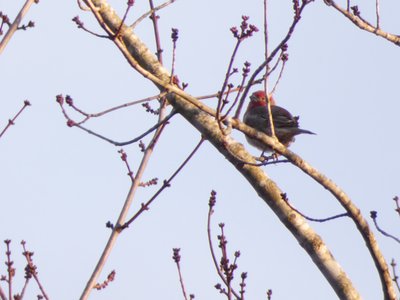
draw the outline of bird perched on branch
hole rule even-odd
[[[275,135],[280,142],[287,147],[295,140],[294,137],[300,134],[315,134],[313,132],[299,128],[299,116],[293,116],[285,109],[276,105],[274,100],[271,95],[269,98],[272,118],[273,120]],[[268,135],[272,137],[269,115],[268,116],[267,98],[264,91],[256,91],[250,97],[250,101],[243,119],[244,123],[251,127]],[[272,152],[272,149],[258,140],[246,136],[247,141],[252,145],[264,152]]]

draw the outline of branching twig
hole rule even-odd
[[[274,94],[277,87],[282,77],[285,66],[288,59],[288,55],[287,54],[283,52],[281,55],[280,60],[277,62],[282,61],[282,65],[277,79],[273,88],[272,89],[270,94],[272,95]]]
[[[36,4],[39,0],[26,0],[25,4],[24,5],[20,11],[12,24],[3,38],[0,43],[0,54],[1,54],[15,32],[18,29],[19,25],[31,6],[35,1]]]
[[[196,99],[201,100],[203,100],[213,98],[219,98],[217,97],[221,94],[219,92],[211,94],[200,96],[196,96]],[[235,88],[231,88],[229,91],[225,91],[224,93],[225,95],[228,94],[236,92],[239,92],[243,90],[246,86],[247,85],[245,85],[240,86],[239,84],[239,86]],[[260,84],[262,83],[264,79],[258,79],[253,82],[253,85]]]
[[[377,220],[377,212],[375,211],[371,211],[370,214],[370,216],[373,220],[375,226],[378,231],[385,236],[386,236],[393,239],[394,240],[398,243],[400,243],[400,239],[388,233],[380,228],[378,224],[376,218]]]
[[[224,81],[221,88],[219,92],[218,101],[216,112],[216,117],[217,121],[220,122],[220,117],[222,101],[223,94],[224,94],[230,78],[233,73],[237,73],[234,71],[232,71],[234,61],[238,50],[241,43],[246,39],[252,36],[256,32],[258,32],[258,28],[255,25],[249,24],[247,22],[249,18],[248,16],[242,16],[242,21],[240,27],[240,32],[236,27],[232,27],[230,30],[236,40],[236,43],[229,62]],[[221,130],[221,124],[219,123],[220,128]],[[246,76],[247,78],[247,73]]]
[[[150,205],[161,193],[165,188],[170,187],[170,185],[172,181],[176,176],[185,166],[190,160],[198,150],[204,141],[203,137],[199,142],[196,146],[188,156],[171,176],[166,180],[164,180],[163,184],[159,189],[147,202],[142,204],[140,209],[125,223],[118,228],[116,229],[120,231],[121,231],[126,228],[143,213],[143,212],[148,210]]]
[[[125,164],[128,170],[128,175],[131,179],[133,183],[134,180],[134,175],[130,167],[129,163],[127,159],[127,155],[125,151],[123,149],[119,149],[121,150],[117,150],[119,151],[117,152],[121,154],[121,159]]]
[[[317,222],[321,223],[333,220],[338,218],[345,217],[349,217],[349,214],[347,213],[338,214],[330,217],[324,218],[313,218],[309,217],[298,210],[289,203],[289,199],[287,197],[286,193],[281,194],[281,196],[284,201],[286,201],[287,205],[293,210],[300,215],[306,219],[310,221]]]
[[[223,282],[226,287],[230,286],[229,282],[228,282],[219,266],[219,264],[217,260],[212,241],[211,228],[211,219],[212,215],[214,212],[214,207],[216,203],[216,192],[211,190],[211,194],[209,200],[209,208],[207,220],[207,234],[211,256],[216,270],[220,278]],[[231,289],[232,294],[238,299],[240,299],[240,295],[233,289]],[[221,291],[222,293],[222,289],[218,283],[215,287]]]
[[[124,142],[117,142],[106,137],[91,130],[86,128],[80,124],[87,121],[90,117],[95,116],[99,116],[106,113],[111,111],[109,110],[105,111],[96,115],[94,114],[88,114],[79,109],[72,105],[73,108],[80,113],[86,116],[85,120],[84,120],[79,123],[77,123],[70,118],[63,106],[64,102],[64,97],[61,95],[57,95],[56,98],[57,103],[60,105],[62,112],[64,116],[67,120],[67,125],[70,127],[76,127],[82,129],[88,133],[108,142],[116,146],[125,146],[140,141],[141,139],[160,127],[161,126],[168,123],[168,122],[177,112],[174,110],[160,122],[159,122],[150,128],[145,132],[137,137],[131,140]],[[71,99],[68,95],[65,99]],[[74,102],[69,101],[70,106]]]
[[[111,37],[110,36],[98,34],[91,30],[87,29],[84,25],[84,23],[80,20],[79,16],[75,16],[72,20],[77,26],[78,28],[83,30],[88,33],[92,35],[100,38],[111,39]]]
[[[396,272],[396,267],[397,265],[394,259],[392,258],[391,264],[390,264],[392,268],[393,278],[393,282],[394,282],[396,286],[398,291],[400,292],[400,285],[398,280],[399,278]]]
[[[5,263],[7,267],[7,276],[6,281],[8,285],[8,289],[9,299],[12,299],[12,291],[13,285],[12,287],[13,279],[14,275],[15,277],[15,269],[13,266],[13,262],[11,259],[11,253],[10,246],[11,240],[8,240],[8,239],[3,242],[6,244],[6,257],[7,259]]]
[[[250,66],[251,64],[247,61],[245,61],[244,66],[242,69],[242,80],[240,84],[238,89],[238,93],[236,95],[235,99],[232,104],[229,108],[225,114],[222,119],[226,119],[228,115],[229,115],[231,111],[236,105],[239,99],[241,94],[242,88],[244,85],[247,77],[250,72]],[[226,96],[227,98],[229,94],[233,89],[231,86],[228,91],[225,92]],[[222,106],[221,111],[223,108]]]
[[[130,28],[134,29],[137,25],[147,17],[152,14],[161,9],[175,2],[177,0],[170,0],[158,6],[153,9],[152,9],[144,14],[139,18],[131,25],[130,24]]]
[[[23,254],[25,257],[27,261],[28,274],[32,275],[38,286],[41,292],[43,297],[47,300],[49,300],[49,298],[44,289],[38,277],[37,268],[37,266],[33,263],[32,258],[32,257],[34,253],[32,252],[27,251],[25,246],[26,242],[25,241],[21,241],[21,245],[22,245],[24,251]]]
[[[167,124],[169,120],[170,119],[177,113],[173,111],[167,116],[167,117],[160,122],[156,124],[150,128],[145,132],[137,137],[131,140],[124,142],[117,142],[110,139],[93,131],[86,128],[81,125],[75,124],[73,123],[69,126],[75,126],[87,132],[88,133],[108,142],[116,146],[124,146],[138,142],[144,137],[146,136],[163,125]]]
[[[99,117],[115,111],[124,108],[134,105],[143,103],[147,103],[154,100],[159,99],[165,96],[166,94],[165,92],[157,95],[138,100],[133,101],[122,104],[105,110],[97,113],[87,113],[80,109],[76,106],[75,105],[72,99],[68,94],[66,97],[65,102],[72,108],[79,113],[85,117],[82,121],[75,123],[82,124],[86,122],[91,118]],[[57,98],[57,102],[59,101]]]
[[[306,6],[311,2],[308,1],[302,1],[302,4],[295,15],[292,23],[286,35],[277,46],[269,55],[267,59],[256,69],[250,77],[242,95],[237,109],[234,118],[239,119],[241,112],[243,106],[250,88],[255,80],[255,79],[259,74],[266,66],[268,64],[273,60],[282,47],[284,45],[288,42],[292,35],[297,25],[301,18],[301,15]]]

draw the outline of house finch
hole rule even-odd
[[[270,100],[271,111],[274,127],[276,137],[280,142],[287,147],[295,140],[294,136],[304,133],[309,134],[314,134],[313,132],[299,128],[299,116],[293,116],[285,109],[276,105],[274,100],[271,95]],[[243,118],[244,123],[270,136],[271,136],[271,131],[270,122],[268,114],[267,101],[266,95],[264,91],[256,91],[250,97],[250,102]],[[246,136],[247,141],[252,145],[264,152],[270,152],[273,150],[261,142],[255,139]]]

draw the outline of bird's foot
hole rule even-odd
[[[257,157],[256,160],[262,163],[267,163],[271,160],[276,161],[278,160],[278,155],[280,155],[275,152],[268,156],[264,154],[266,153],[264,152],[262,152],[260,156],[261,157]]]

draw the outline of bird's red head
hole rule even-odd
[[[251,100],[249,104],[249,109],[261,106],[267,106],[267,98],[265,92],[261,90],[254,92],[250,97]],[[275,105],[275,102],[271,94],[269,97],[269,100],[271,105]]]

